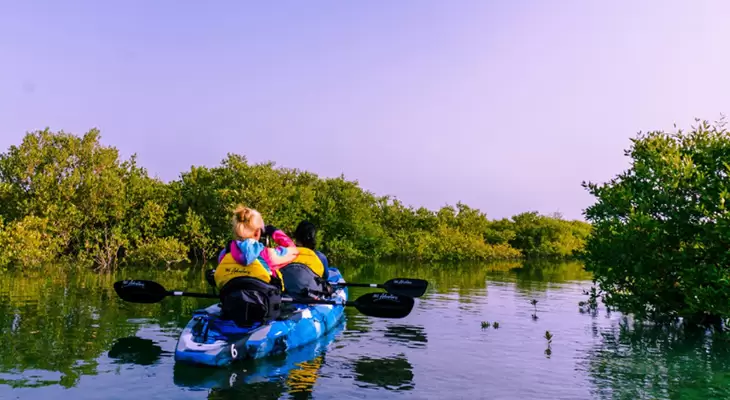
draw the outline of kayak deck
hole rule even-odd
[[[175,351],[175,362],[214,366],[226,366],[237,360],[248,359],[255,359],[288,352],[318,339],[338,325],[344,318],[344,306],[324,304],[308,305],[297,305],[290,303],[282,303],[282,314],[280,318],[267,324],[246,328],[239,328],[232,321],[220,320],[220,305],[216,304],[195,311],[191,319],[181,333]],[[348,299],[348,288],[339,286],[328,300],[344,302]],[[330,267],[328,278],[330,284],[345,283],[338,268]]]

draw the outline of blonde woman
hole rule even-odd
[[[253,323],[264,322],[278,317],[280,311],[281,293],[284,289],[283,282],[279,270],[297,257],[299,252],[294,242],[282,231],[271,225],[265,225],[261,214],[256,210],[239,205],[235,210],[231,221],[234,240],[228,243],[218,258],[218,265],[214,274],[214,281],[220,292],[223,316],[227,319],[232,319],[240,326],[249,326]],[[277,248],[269,248],[260,242],[261,236],[270,236],[276,244]]]

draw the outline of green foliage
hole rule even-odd
[[[165,265],[178,262],[211,260],[231,236],[230,213],[238,203],[260,210],[266,222],[291,233],[302,219],[308,219],[318,227],[320,248],[334,262],[352,259],[404,259],[433,262],[544,257],[571,257],[581,246],[591,227],[586,223],[530,213],[521,214],[510,220],[490,221],[484,213],[461,203],[434,211],[406,206],[396,199],[371,193],[343,177],[323,178],[308,172],[278,167],[273,163],[250,164],[244,156],[229,153],[219,165],[212,168],[193,166],[173,182],[165,183],[149,177],[144,169],[137,166],[134,155],[128,160],[120,160],[117,148],[101,145],[97,129],[80,136],[46,130],[27,134],[21,144],[0,155],[0,254],[0,268],[33,268],[53,259],[65,258],[106,271],[115,269],[119,264]]]
[[[80,138],[63,132],[55,133],[45,130],[26,135],[20,146],[11,146],[8,152],[0,155],[0,214],[9,226],[30,217],[45,219],[49,223],[22,224],[23,230],[14,232],[30,237],[17,250],[38,245],[49,258],[62,254],[76,257],[80,262],[88,261],[101,270],[109,270],[116,266],[120,252],[126,247],[134,247],[159,233],[164,221],[166,203],[169,202],[169,189],[161,182],[149,178],[145,170],[136,166],[134,155],[130,160],[120,162],[117,149],[99,144],[99,131],[93,129]],[[17,255],[24,260],[36,259],[36,256]],[[39,239],[44,237],[53,237],[51,241]]]
[[[190,261],[187,257],[189,249],[186,245],[175,238],[164,237],[166,238],[154,238],[146,242],[139,244],[135,249],[131,250],[125,259],[125,263],[132,265],[166,266],[173,263],[179,263],[185,261]]]
[[[514,236],[508,241],[513,247],[521,249],[526,257],[567,257],[582,249],[590,232],[590,225],[574,221],[564,221],[559,214],[552,217],[538,215],[534,212],[526,212],[513,217],[513,223]]]
[[[694,323],[715,322],[730,315],[730,251],[730,216],[726,208],[726,200],[730,195],[730,164],[730,137],[722,124],[712,125],[705,121],[688,132],[679,131],[671,134],[658,131],[638,135],[626,153],[632,160],[631,168],[605,184],[586,183],[582,184],[599,200],[586,210],[586,217],[594,224],[594,230],[587,243],[585,251],[586,268],[593,273],[607,306],[659,321],[665,321],[683,317]]]
[[[194,249],[193,253],[197,260],[199,255],[204,263],[205,263],[214,250],[214,243],[210,233],[210,228],[206,225],[204,220],[189,207],[186,212],[184,222],[180,227],[179,234],[184,242],[189,244]]]
[[[33,216],[27,216],[5,225],[0,216],[0,270],[6,270],[10,265],[25,268],[38,267],[55,260],[54,256],[58,251],[61,240],[48,234],[49,220]]]

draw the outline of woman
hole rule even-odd
[[[313,224],[307,221],[301,221],[295,231],[294,236],[299,254],[291,262],[281,269],[282,276],[287,294],[296,299],[318,298],[331,295],[332,289],[327,280],[328,261],[325,255],[316,250],[316,230]]]
[[[213,276],[216,287],[220,290],[223,318],[233,320],[238,326],[248,326],[257,322],[267,322],[278,317],[280,313],[281,293],[285,286],[279,270],[291,262],[298,256],[299,252],[294,242],[282,231],[270,225],[265,225],[261,214],[256,210],[239,205],[235,211],[231,222],[234,240],[228,243],[218,257],[218,265]],[[269,248],[260,242],[262,235],[270,236],[279,247]]]
[[[315,225],[307,221],[302,221],[297,227],[294,233],[294,239],[298,249],[306,248],[311,250],[314,252],[321,262],[325,271],[329,268],[327,257],[323,253],[316,249],[316,230]]]

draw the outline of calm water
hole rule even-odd
[[[397,321],[364,317],[348,307],[347,322],[325,339],[290,355],[223,369],[199,368],[175,365],[173,355],[177,337],[193,309],[209,304],[209,300],[170,298],[152,306],[120,302],[112,288],[113,281],[127,277],[158,280],[171,290],[207,291],[202,269],[179,271],[128,271],[120,275],[101,277],[90,273],[21,275],[5,274],[0,281],[0,398],[145,399],[313,398],[317,399],[384,398],[435,399],[551,399],[730,398],[730,343],[702,335],[689,337],[638,327],[624,327],[624,318],[616,313],[591,315],[579,312],[578,302],[585,299],[581,291],[590,287],[590,278],[577,263],[525,266],[506,264],[420,268],[402,265],[384,265],[342,269],[347,280],[354,282],[382,282],[393,277],[421,277],[433,285],[408,317]],[[500,328],[481,329],[481,321],[499,321]],[[537,299],[537,320],[533,319],[531,300]],[[549,349],[544,335],[547,329],[554,335]],[[366,290],[352,290],[354,297]]]

